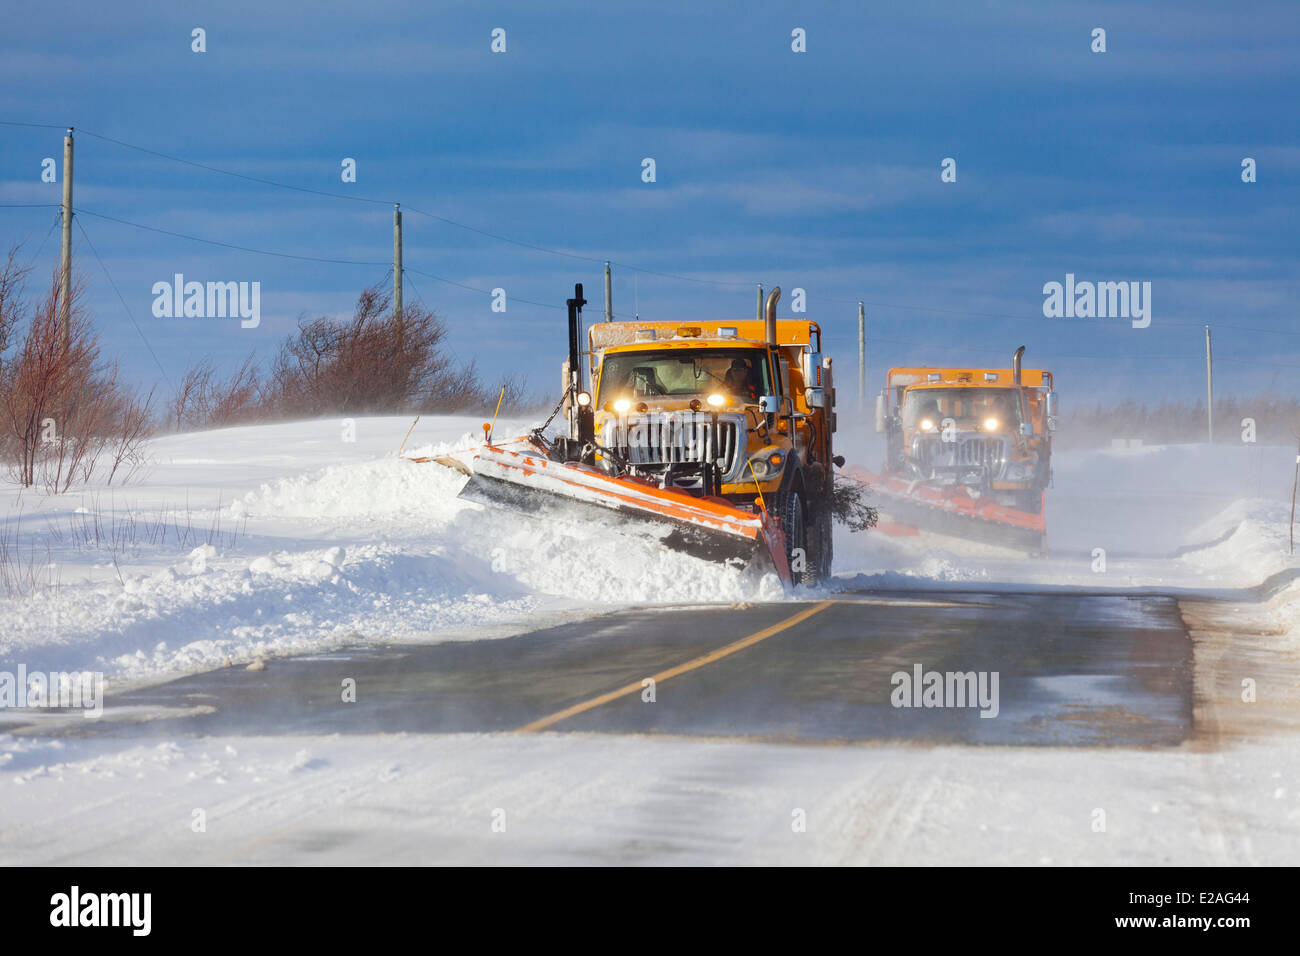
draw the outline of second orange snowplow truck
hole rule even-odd
[[[1011,368],[896,368],[889,370],[886,387],[877,400],[876,429],[888,437],[883,479],[894,487],[880,487],[887,497],[904,498],[911,504],[972,520],[955,531],[980,536],[981,523],[1024,529],[1022,540],[1042,545],[1044,492],[1051,480],[1052,434],[1056,426],[1056,398],[1051,371],[1021,368],[1024,346],[1015,351]],[[881,501],[882,511],[889,512],[889,501]]]

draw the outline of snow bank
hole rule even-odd
[[[417,463],[395,454],[411,421],[404,419],[358,419],[346,428],[337,420],[241,428],[155,440],[147,478],[132,486],[52,499],[5,492],[11,556],[35,563],[42,586],[29,594],[0,597],[0,669],[96,670],[133,683],[273,655],[309,652],[365,642],[423,641],[503,636],[572,614],[637,603],[725,602],[780,596],[729,568],[691,558],[586,522],[545,519],[492,509],[456,497],[465,478],[434,463]],[[463,453],[476,442],[477,419],[422,419],[404,451],[410,457]]]

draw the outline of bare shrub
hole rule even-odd
[[[22,515],[20,510],[15,516],[0,523],[0,590],[6,597],[21,597],[35,592],[48,583],[48,571],[51,567],[51,552],[47,544],[42,552],[39,545],[34,543],[24,547],[22,543],[21,526]]]
[[[876,527],[879,517],[878,510],[865,502],[870,488],[862,482],[844,475],[835,474],[831,504],[831,512],[833,519],[845,525],[853,532],[861,532]]]
[[[9,251],[7,259],[0,273],[0,369],[3,369],[4,355],[8,348],[13,330],[21,323],[23,316],[23,306],[22,291],[28,270],[17,263],[17,255],[21,247],[15,244]]]
[[[401,412],[444,413],[495,408],[500,397],[504,412],[541,404],[525,394],[525,380],[510,375],[494,385],[485,384],[475,362],[455,366],[442,349],[447,330],[434,312],[420,307],[406,307],[400,315],[392,313],[390,295],[376,286],[362,292],[351,320],[339,321],[324,317],[300,321],[298,330],[282,344],[262,393],[263,411],[278,418],[303,417],[330,414],[372,414]]]
[[[456,368],[445,368],[436,375],[420,401],[419,410],[424,412],[449,413],[495,409],[499,400],[502,411],[508,414],[542,404],[525,394],[526,380],[516,376],[505,376],[493,386],[483,382],[476,362],[472,361],[466,365]]]
[[[106,451],[111,459],[108,481],[118,474],[122,464],[135,456],[150,430],[150,397],[140,399],[119,384],[117,367],[100,361],[99,345],[80,302],[83,287],[74,285],[68,308],[68,330],[65,342],[60,316],[60,290],[57,268],[48,294],[35,307],[15,356],[0,369],[0,454],[8,464],[15,481],[27,488],[39,483],[48,494],[66,492],[74,483],[90,481]]]
[[[257,420],[265,415],[262,398],[262,388],[252,352],[229,379],[219,379],[208,359],[191,366],[185,373],[168,408],[168,424],[178,431],[225,427]]]
[[[449,364],[439,348],[446,330],[433,312],[417,307],[406,308],[399,314],[390,311],[390,296],[376,286],[362,291],[352,318],[341,322],[323,317],[300,321],[298,331],[287,338],[273,364],[264,400],[278,417],[303,417],[330,413],[357,414],[415,410]]]

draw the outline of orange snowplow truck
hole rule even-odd
[[[588,329],[590,396],[579,394],[579,403],[586,400],[590,439],[577,432],[591,450],[591,464],[603,471],[648,481],[658,487],[728,505],[742,513],[767,512],[779,522],[794,583],[810,583],[829,577],[832,559],[831,508],[834,464],[844,463],[833,451],[835,420],[831,357],[821,355],[821,330],[814,321],[776,319],[777,288],[767,297],[764,320],[666,322],[630,321],[594,324]]]
[[[876,430],[887,435],[886,473],[930,489],[963,492],[972,499],[990,500],[1002,506],[1035,515],[1042,513],[1044,491],[1051,479],[1052,434],[1056,427],[1057,403],[1051,371],[1021,368],[1023,345],[1014,354],[1011,369],[967,368],[896,368],[889,370],[886,387],[876,402]]]

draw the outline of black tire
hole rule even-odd
[[[816,560],[813,568],[816,583],[821,584],[830,579],[833,560],[833,517],[831,513],[830,502],[827,497],[819,506],[814,506],[816,540],[815,545]]]
[[[796,585],[813,585],[817,578],[817,557],[810,545],[808,517],[801,490],[780,493],[776,498],[774,511],[781,523],[785,541],[785,555],[791,570],[792,582]],[[798,551],[802,551],[802,571],[795,570]]]

